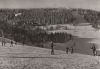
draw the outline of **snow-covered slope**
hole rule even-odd
[[[71,53],[67,54],[64,52],[66,51],[61,51],[57,50],[55,51],[55,55],[50,55],[50,51],[51,51],[50,49],[46,49],[35,47],[28,46],[16,45],[18,46],[10,47],[8,46],[4,47],[0,46],[0,68],[3,69],[99,69],[100,67],[100,63],[99,65],[100,59],[100,57],[97,57],[88,55],[76,54],[78,53],[70,54]]]

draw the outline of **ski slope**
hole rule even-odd
[[[55,55],[50,55],[50,51],[52,50],[48,49],[35,47],[24,45],[26,46],[19,45],[15,46],[15,44],[13,47],[9,47],[7,44],[5,47],[0,46],[0,68],[3,69],[99,69],[100,67],[100,57],[97,56],[85,55],[75,53],[73,54],[66,54],[65,51],[55,50]]]

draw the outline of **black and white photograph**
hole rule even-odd
[[[100,69],[100,0],[0,0],[0,69]]]

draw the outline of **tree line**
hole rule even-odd
[[[37,30],[37,29],[33,31],[32,30],[30,31],[26,31],[28,30],[21,31],[20,36],[19,33],[16,33],[14,36],[14,40],[22,43],[29,44],[33,44],[31,45],[37,44],[35,45],[39,44],[53,41],[55,43],[63,43],[68,41],[74,38],[73,37],[73,36],[69,34],[61,32],[51,33],[49,33],[43,30],[41,31],[42,30]],[[15,35],[16,35],[16,36],[15,37]]]
[[[0,20],[6,21],[8,23],[13,24],[11,23],[15,24],[20,22],[23,23],[30,25],[34,25],[34,23],[38,23],[47,25],[50,24],[64,24],[71,23],[75,23],[80,22],[78,23],[82,22],[80,23],[85,22],[94,23],[93,26],[96,22],[96,25],[99,19],[100,21],[100,12],[89,9],[85,9],[77,8],[79,9],[74,8],[70,9],[64,8],[37,8],[33,9],[0,9]],[[21,13],[21,15],[15,16],[15,14],[19,14],[17,13]]]
[[[19,25],[21,26],[17,25],[19,26],[16,25],[11,25],[5,22],[1,21],[0,22],[0,31],[2,31],[0,34],[0,36],[2,36],[2,32],[3,32],[3,36],[6,38],[8,38],[17,42],[20,42],[21,43],[34,45],[35,44],[43,43],[52,41],[56,43],[58,42],[59,43],[65,42],[71,39],[72,39],[73,36],[69,34],[60,32],[56,33],[49,33],[45,30],[40,28],[35,28],[37,29],[33,30],[29,28],[28,29],[26,25],[24,26]]]

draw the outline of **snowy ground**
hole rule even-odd
[[[16,45],[18,46],[9,47],[8,43],[5,47],[0,46],[0,69],[99,69],[100,67],[100,57],[96,56],[84,55],[75,53],[73,54],[66,54],[65,51],[61,51],[57,50],[55,51],[55,55],[50,55],[50,51],[51,51],[50,49],[46,49],[34,47],[28,46]]]

